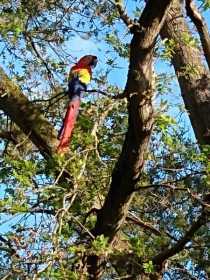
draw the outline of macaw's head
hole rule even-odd
[[[86,55],[84,56],[78,61],[76,65],[78,66],[76,67],[88,67],[95,68],[95,67],[97,64],[97,56],[90,55]]]

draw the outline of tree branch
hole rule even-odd
[[[126,221],[130,222],[128,221],[130,221],[135,224],[148,231],[156,235],[157,236],[161,236],[161,232],[159,231],[155,228],[149,224],[144,222],[137,217],[131,213],[130,212],[128,217],[126,217]]]
[[[113,3],[117,9],[120,16],[120,17],[125,24],[129,29],[133,26],[134,22],[126,13],[125,10],[122,5],[122,1],[117,0],[113,1],[116,3]]]
[[[185,245],[191,240],[195,233],[199,230],[201,226],[205,225],[207,221],[207,215],[205,211],[203,211],[201,215],[198,218],[191,226],[190,228],[178,242],[170,248],[168,248],[164,250],[159,254],[155,256],[152,260],[154,265],[158,266],[161,269],[163,262],[169,258],[177,254],[184,249]]]
[[[199,34],[205,57],[208,64],[209,70],[210,68],[210,37],[209,35],[207,26],[205,22],[200,13],[193,2],[193,0],[186,0],[186,8],[187,14],[190,18],[196,27]]]
[[[98,93],[104,96],[108,97],[112,99],[122,99],[126,97],[127,96],[123,93],[121,93],[114,95],[107,94],[107,92],[96,89],[90,89],[92,90],[87,90],[84,92],[93,93]]]
[[[44,117],[37,106],[28,100],[27,98],[20,90],[8,77],[5,73],[1,67],[0,70],[0,108],[4,113],[8,115],[13,122],[17,124],[24,133],[29,136],[30,140],[36,145],[43,156],[47,158],[55,153],[57,145],[58,145],[57,134],[51,124]]]

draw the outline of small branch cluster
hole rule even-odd
[[[115,0],[115,4],[114,4],[117,9],[120,16],[120,17],[125,24],[127,26],[131,33],[141,32],[140,31],[140,26],[139,22],[135,19],[133,20],[129,17],[125,11],[125,10],[122,5],[121,1],[117,0]]]

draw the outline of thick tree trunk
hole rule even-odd
[[[144,31],[135,33],[131,42],[130,49],[130,64],[129,68],[128,79],[125,90],[128,96],[128,106],[129,120],[128,129],[121,154],[112,175],[112,180],[109,192],[104,204],[98,216],[97,223],[94,231],[95,235],[105,234],[111,241],[115,236],[126,216],[129,203],[132,198],[132,193],[138,180],[144,164],[144,157],[147,151],[148,144],[152,130],[154,120],[153,116],[152,95],[153,97],[152,86],[152,69],[153,49],[157,35],[163,23],[165,13],[171,1],[164,0],[159,4],[149,0],[147,8],[144,11],[141,18],[141,25]]]
[[[210,144],[210,75],[209,73],[202,63],[201,54],[198,48],[187,45],[184,40],[184,36],[191,36],[191,34],[183,16],[182,5],[180,0],[174,0],[173,5],[168,13],[164,26],[161,31],[161,37],[164,38],[173,39],[175,43],[174,53],[172,61],[180,86],[183,99],[187,110],[197,139],[199,144]]]
[[[24,94],[20,90],[8,77],[5,73],[1,67],[0,69],[0,109],[6,113],[9,116],[13,122],[17,124],[20,128],[30,139],[37,147],[41,153],[45,158],[52,156],[55,151],[58,144],[56,133],[53,127],[43,115],[37,106],[30,102]]]
[[[135,32],[130,45],[130,62],[127,82],[125,91],[128,96],[128,108],[129,118],[128,129],[121,153],[112,175],[112,180],[110,188],[104,204],[97,217],[97,221],[93,233],[96,236],[102,234],[109,238],[109,242],[113,242],[127,215],[129,205],[132,199],[135,186],[139,178],[144,165],[144,160],[148,149],[148,145],[154,121],[153,115],[152,96],[152,70],[153,50],[156,38],[164,21],[166,12],[170,5],[170,0],[162,1],[148,1],[145,9],[140,19],[140,29]],[[88,262],[90,279],[99,279],[100,275],[98,269],[101,263],[101,259],[96,256],[88,257]]]

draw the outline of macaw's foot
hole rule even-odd
[[[57,151],[57,152],[59,155],[63,155],[67,153],[69,151],[69,147],[67,146],[62,147],[64,146],[58,146]]]
[[[59,135],[58,133],[57,139],[60,140],[62,139],[62,135]]]
[[[63,138],[63,129],[60,129],[59,133],[58,131],[57,139],[60,140]]]

